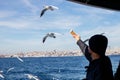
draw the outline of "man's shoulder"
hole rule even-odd
[[[103,56],[105,57],[101,58],[101,64],[105,66],[111,66],[111,61],[109,57],[107,56]]]

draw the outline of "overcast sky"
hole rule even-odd
[[[70,34],[69,32],[71,28],[72,29],[81,36],[82,40],[84,40],[90,37],[95,34],[104,33],[106,33],[104,35],[108,37],[109,41],[109,46],[113,48],[114,47],[120,47],[120,12],[99,8],[84,5],[71,2],[64,0],[0,0],[0,53],[6,53],[21,52],[40,51],[44,51],[63,50],[78,50],[79,48],[76,44],[76,42]],[[41,11],[45,5],[53,5],[58,7],[60,9],[52,11],[48,10],[40,19],[40,15]],[[56,39],[52,38],[48,38],[43,45],[42,41],[43,37],[49,32],[54,32],[59,33],[64,35],[58,35],[57,34]]]

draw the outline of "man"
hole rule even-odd
[[[106,48],[107,48],[108,40],[105,36],[101,35],[97,34],[99,35],[96,35],[92,36],[89,40],[89,46],[88,46],[81,40],[80,36],[76,34],[72,34],[72,35],[77,41],[77,43],[83,53],[89,62],[89,67],[88,65],[86,79],[83,80],[113,80],[114,78],[113,79],[113,74],[111,62],[109,58],[110,57],[105,56]]]

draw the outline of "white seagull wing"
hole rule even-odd
[[[90,40],[88,39],[87,39],[83,41],[84,43]]]
[[[19,57],[17,55],[17,59],[22,62],[24,61]]]
[[[0,76],[1,78],[5,78],[4,77],[1,73]]]
[[[7,73],[15,68],[13,66],[11,69],[10,67],[7,71]]]
[[[55,32],[54,34],[57,35],[62,35],[64,34],[58,33]]]
[[[58,7],[51,5],[52,9],[60,9]]]
[[[40,80],[37,76],[33,76],[32,74],[24,74],[30,79]]]

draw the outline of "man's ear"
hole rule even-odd
[[[89,46],[88,49],[88,50],[90,54],[94,52],[90,49],[90,48]]]

